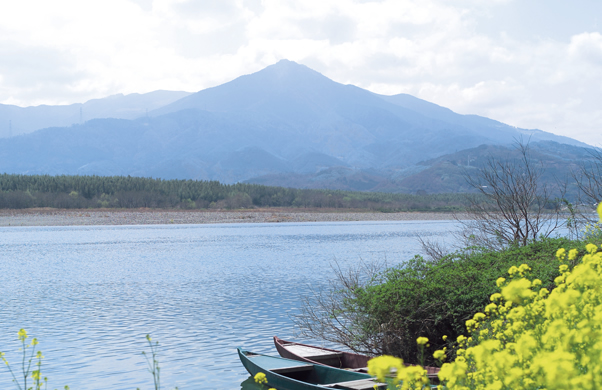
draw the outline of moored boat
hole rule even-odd
[[[283,340],[274,335],[274,343],[278,352],[282,357],[314,364],[324,365],[363,373],[367,373],[367,365],[371,357],[364,355],[304,344]],[[426,366],[427,376],[431,381],[431,383],[438,383],[438,376],[439,368],[435,367]]]
[[[359,390],[386,389],[386,383],[380,383],[373,377],[367,374],[335,368],[323,365],[254,353],[238,348],[239,359],[252,377],[261,372],[265,374],[268,386],[283,390],[313,390],[336,389]]]

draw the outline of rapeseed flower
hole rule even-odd
[[[428,343],[428,338],[424,337],[421,337],[417,338],[417,344],[420,345],[424,345]]]
[[[509,281],[500,277],[495,283],[501,291],[490,296],[491,304],[465,322],[470,336],[460,335],[457,339],[456,359],[441,366],[439,377],[443,384],[439,387],[451,390],[512,389],[602,389],[602,253],[597,245],[588,244],[584,255],[579,260],[579,251],[575,248],[567,252],[563,247],[556,252],[556,256],[561,263],[558,269],[560,275],[555,279],[556,287],[550,291],[542,286],[542,280],[528,278],[530,267],[526,264],[508,269]],[[398,373],[397,379],[409,381],[397,386],[401,389],[421,389],[427,374],[419,381],[420,369],[414,369],[411,375],[402,369]],[[433,357],[441,361],[446,357],[445,349],[434,351]],[[567,259],[577,263],[572,269],[563,262]],[[421,346],[427,343],[428,339],[421,337],[417,341]],[[602,202],[597,209],[602,224]]]
[[[258,372],[254,377],[254,381],[259,384],[263,384],[267,383],[267,379],[265,374],[262,372]]]
[[[377,378],[380,382],[384,382],[387,376],[391,374],[392,370],[398,372],[404,367],[402,359],[387,355],[383,355],[375,358],[368,361],[368,374],[378,377]]]
[[[602,387],[602,252],[598,252],[598,247],[592,244],[587,246],[587,253],[571,271],[566,263],[559,266],[560,275],[556,280],[557,287],[550,291],[541,287],[542,283],[538,280],[530,281],[519,271],[522,266],[509,270],[512,280],[505,285],[505,280],[497,283],[501,288],[501,294],[492,296],[490,301],[500,301],[496,308],[491,304],[484,309],[489,316],[485,319],[478,315],[467,321],[467,328],[471,331],[472,343],[463,336],[458,338],[458,343],[463,349],[454,362],[443,364],[439,376],[448,389],[593,389]],[[569,260],[577,260],[578,250],[571,250],[568,254]],[[559,250],[556,255],[562,262],[566,257],[566,251]]]

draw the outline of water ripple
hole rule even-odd
[[[149,333],[160,342],[161,377],[164,388],[197,389],[257,389],[238,360],[235,349],[238,345],[260,353],[275,354],[271,337],[293,338],[294,330],[288,314],[299,312],[300,298],[309,288],[325,287],[332,274],[330,264],[335,260],[344,268],[365,260],[386,260],[390,263],[405,261],[420,250],[414,235],[419,234],[448,239],[453,222],[366,222],[164,226],[0,227],[0,348],[13,363],[18,359],[16,333],[22,327],[38,338],[46,359],[43,370],[53,389],[68,384],[74,390],[152,388],[152,380],[141,352],[147,349],[145,335]],[[12,384],[7,373],[0,370],[0,388],[11,388]]]

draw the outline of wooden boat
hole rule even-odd
[[[274,335],[274,343],[278,352],[282,357],[314,364],[326,365],[333,367],[365,373],[367,373],[367,364],[371,357],[354,353],[341,351],[282,340]],[[424,367],[427,371],[427,376],[433,385],[439,382],[438,377],[439,368],[428,366]]]
[[[238,348],[239,359],[252,377],[261,372],[265,374],[268,386],[281,390],[315,390],[336,389],[359,390],[386,389],[386,383],[379,383],[376,379],[368,374],[339,369],[327,366],[283,358],[254,353]]]

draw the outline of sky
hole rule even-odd
[[[288,59],[305,65],[340,83],[351,84],[382,94],[407,93],[464,114],[482,115],[517,127],[534,128],[572,137],[596,146],[602,145],[602,0],[304,0],[18,0],[0,4],[0,103],[20,106],[79,103],[119,93],[144,93],[160,89],[196,92],[257,71],[282,59]]]

